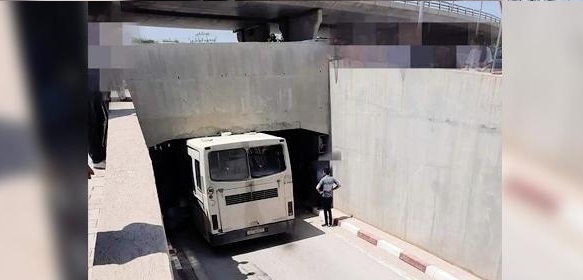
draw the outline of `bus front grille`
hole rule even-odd
[[[230,205],[242,203],[259,200],[277,197],[278,196],[278,192],[277,188],[272,188],[274,189],[270,189],[264,190],[251,192],[234,195],[227,196],[225,197],[226,205]]]

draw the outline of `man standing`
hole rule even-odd
[[[100,76],[99,69],[88,69],[89,77],[88,76],[89,91],[88,102],[89,100],[88,113],[88,134],[89,154],[93,162],[94,169],[105,169],[107,135],[108,115],[108,98],[99,88]]]
[[[316,187],[316,189],[320,194],[322,198],[322,206],[324,210],[325,222],[322,226],[332,226],[333,222],[331,209],[332,203],[333,191],[341,187],[340,183],[336,179],[331,176],[331,172],[329,168],[325,168],[324,172],[325,176],[320,180]]]

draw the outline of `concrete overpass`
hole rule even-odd
[[[329,63],[333,48],[325,44],[292,42],[288,43],[200,44],[141,45],[131,47],[136,66],[123,72],[133,97],[139,122],[151,160],[164,216],[171,216],[170,208],[178,208],[183,191],[192,186],[185,150],[185,139],[227,130],[242,132],[246,130],[268,131],[286,138],[294,157],[292,163],[295,201],[312,206],[314,194],[313,188],[323,166],[331,165],[345,186],[335,199],[336,207],[402,239],[415,244],[486,279],[500,279],[500,241],[497,237],[500,227],[500,194],[492,191],[500,184],[500,147],[498,121],[500,114],[500,76],[439,69],[402,69],[407,68],[432,68],[412,61],[390,67],[393,56],[404,57],[397,50],[406,46],[368,46],[388,56],[377,70],[359,66],[333,68]],[[280,30],[287,41],[309,40],[328,32],[333,39],[350,39],[344,45],[410,45],[412,50],[404,52],[411,57],[419,56],[417,50],[442,45],[464,45],[476,26],[477,17],[432,6],[425,7],[421,33],[417,24],[418,8],[412,4],[392,2],[231,2],[155,2],[90,4],[90,20],[135,22],[144,25],[201,28],[218,28],[238,31],[240,41],[262,41],[269,32]],[[373,53],[363,46],[349,47],[357,51],[355,56],[347,55],[340,61],[341,65],[370,57]],[[496,19],[477,13],[485,21],[479,26],[491,34],[496,34],[499,24]]]
[[[266,41],[269,33],[281,33],[286,41],[298,41],[314,39],[318,37],[336,37],[337,33],[345,33],[348,24],[352,33],[361,33],[372,30],[391,30],[390,25],[399,26],[392,28],[399,33],[415,31],[419,20],[425,23],[444,23],[461,25],[468,24],[467,29],[473,29],[480,21],[480,30],[495,37],[500,23],[500,18],[490,14],[458,5],[440,1],[260,1],[256,2],[238,1],[214,1],[210,2],[196,1],[126,1],[128,2],[90,4],[90,17],[94,13],[108,13],[114,21],[135,22],[140,25],[164,27],[198,28],[232,30],[238,34],[239,41]],[[91,9],[91,6],[99,6],[99,9]],[[378,44],[375,40],[366,44]],[[421,17],[419,12],[420,8],[423,12]]]

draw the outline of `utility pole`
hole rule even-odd
[[[421,4],[421,6],[419,6],[418,21],[417,31],[419,36],[422,36],[422,29],[423,17],[423,13],[424,1],[419,1]]]
[[[481,19],[483,8],[483,1],[480,1],[480,12],[478,18],[477,24],[476,26],[476,30],[475,34],[477,35],[479,30],[479,26],[481,21]]]
[[[492,64],[491,71],[492,72],[494,71],[495,63],[499,47],[500,40],[502,27],[502,15],[500,18],[499,28],[496,45],[494,56]],[[502,14],[502,0],[499,1],[501,16]]]

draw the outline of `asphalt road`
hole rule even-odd
[[[197,279],[201,280],[212,279],[276,279],[280,280],[291,279],[418,279],[429,279],[426,275],[412,267],[396,259],[380,249],[351,234],[340,227],[321,227],[320,218],[309,213],[297,218],[294,233],[271,236],[237,243],[217,248],[210,247],[189,224],[168,233],[169,241],[175,249],[176,253],[171,254],[175,279]]]

